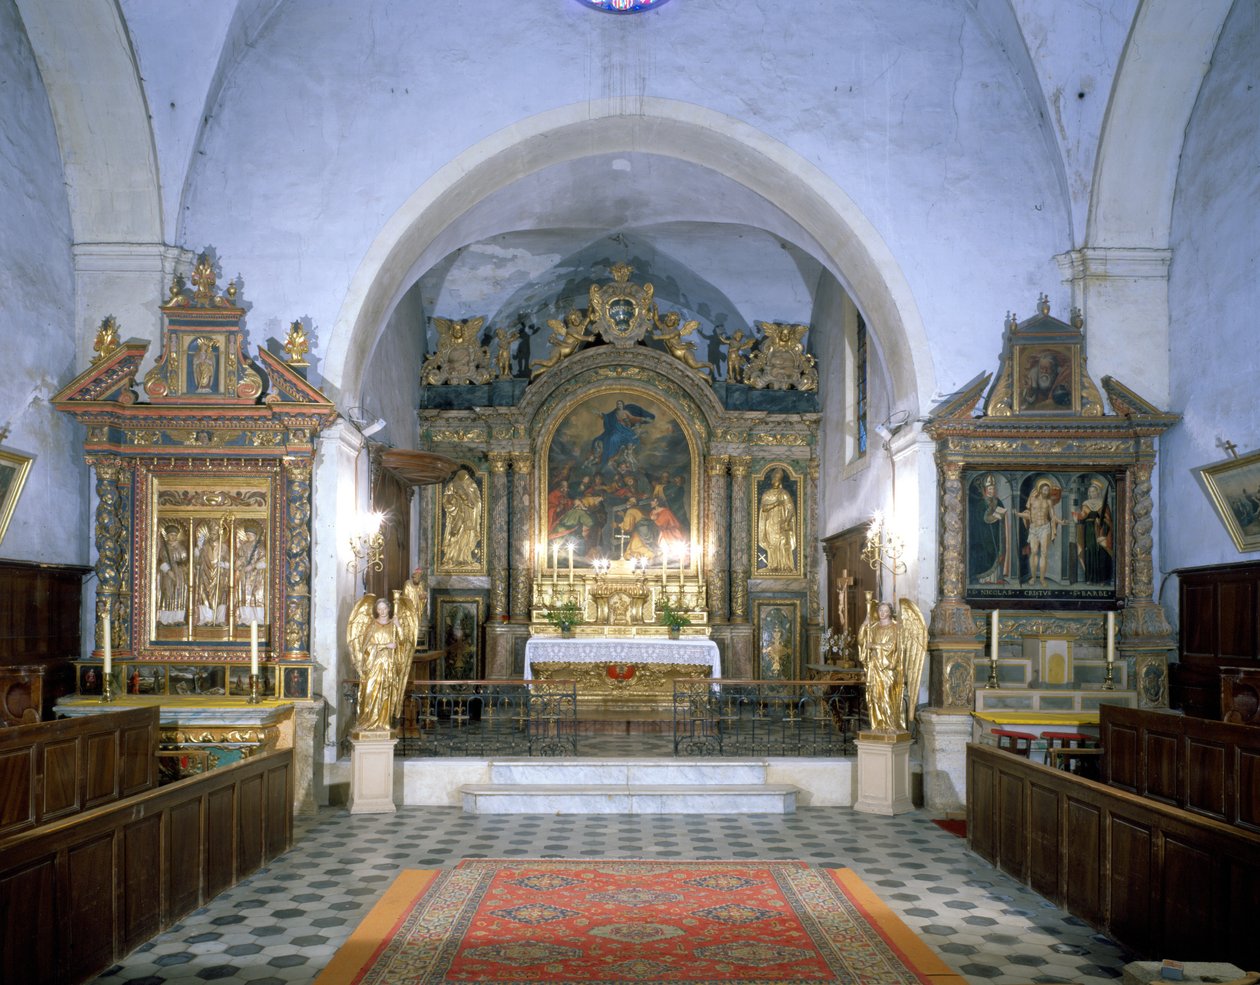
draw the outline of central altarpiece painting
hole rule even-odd
[[[630,266],[618,264],[588,288],[588,304],[550,322],[550,351],[519,368],[512,347],[517,335],[474,318],[463,322],[434,318],[438,344],[422,370],[421,434],[427,449],[460,461],[461,471],[430,495],[432,584],[437,612],[445,599],[485,601],[471,672],[494,679],[524,675],[531,640],[557,639],[565,629],[578,640],[667,639],[671,616],[686,640],[712,640],[721,653],[721,675],[728,678],[799,677],[819,621],[817,569],[807,545],[817,540],[817,374],[806,346],[808,327],[760,323],[760,337],[740,342],[725,367],[700,361],[692,336],[699,324],[660,306],[652,283],[635,283]],[[630,691],[635,671],[613,670],[605,683],[610,690]]]

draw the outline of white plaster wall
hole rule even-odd
[[[0,181],[0,349],[0,426],[11,429],[3,448],[36,456],[0,551],[7,558],[56,563],[87,563],[90,526],[86,468],[82,463],[82,431],[76,423],[50,406],[49,399],[83,367],[76,367],[73,329],[74,285],[70,222],[64,177],[48,100],[18,12],[11,0],[0,0]]]
[[[425,4],[290,4],[272,17],[227,84],[196,155],[186,201],[185,241],[215,244],[229,263],[245,266],[257,315],[310,310],[319,350],[341,304],[349,278],[379,228],[415,188],[470,145],[534,113],[584,100],[613,98],[632,115],[644,95],[693,102],[746,121],[813,162],[855,199],[898,257],[929,327],[940,388],[949,389],[975,375],[974,356],[961,343],[980,311],[1004,311],[1017,298],[1032,299],[1056,277],[1050,257],[1069,244],[1068,215],[1043,128],[1004,55],[964,2],[798,1],[787,24],[776,0],[728,4],[705,0],[669,5],[646,17],[608,18],[565,3],[536,5],[525,18],[509,0],[476,4],[434,0]]]
[[[1163,442],[1161,533],[1163,570],[1257,558],[1257,554],[1239,555],[1190,470],[1225,458],[1217,438],[1234,441],[1240,454],[1260,450],[1260,411],[1256,397],[1260,371],[1260,331],[1256,324],[1260,299],[1260,99],[1260,5],[1239,2],[1228,18],[1188,128],[1174,202],[1170,278],[1172,410],[1183,415],[1183,422],[1168,433]],[[1175,605],[1175,592],[1165,591],[1165,601]]]

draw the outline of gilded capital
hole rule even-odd
[[[506,473],[512,458],[509,453],[501,452],[490,452],[487,456],[489,463],[491,472],[497,474]]]
[[[706,462],[706,470],[709,475],[724,475],[728,467],[728,456],[720,455],[713,455],[708,458]]]
[[[523,475],[527,475],[532,472],[533,464],[533,456],[527,453],[512,453],[511,458],[511,464],[514,471]]]

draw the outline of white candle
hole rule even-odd
[[[1000,635],[999,626],[999,609],[993,609],[991,615],[991,642],[990,659],[992,663],[997,663],[999,656],[999,639]]]
[[[553,541],[553,549],[552,553],[553,557],[552,564],[553,584],[555,584],[558,579],[558,562],[559,548],[560,546],[558,541]]]
[[[104,646],[103,655],[103,673],[105,677],[109,676],[111,672],[112,653],[111,638],[111,620],[110,615],[107,611],[104,616],[103,631]]]
[[[1106,652],[1105,657],[1108,664],[1113,663],[1115,654],[1115,613],[1110,611],[1106,613]]]
[[[258,625],[256,620],[252,620],[250,630],[251,635],[250,640],[250,664],[251,668],[250,672],[252,676],[257,676],[259,672],[258,641]]]
[[[678,581],[680,588],[683,586],[683,571],[685,552],[680,549],[679,554],[679,567],[678,574],[679,576]]]
[[[668,549],[663,547],[662,552],[661,581],[662,588],[666,586],[667,580],[668,554]]]
[[[571,586],[573,583],[573,545],[571,541],[567,543],[568,555],[568,582]]]

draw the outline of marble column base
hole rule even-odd
[[[857,798],[853,808],[860,812],[891,816],[913,810],[909,757],[911,738],[907,732],[886,733],[860,732],[857,741]]]
[[[349,809],[351,814],[370,813],[395,813],[396,809],[393,797],[394,761],[394,748],[398,742],[387,731],[352,733],[351,774]]]
[[[966,792],[966,745],[972,740],[973,722],[971,714],[965,711],[924,708],[917,713],[922,743],[923,793],[924,806],[937,818],[965,812]]]

